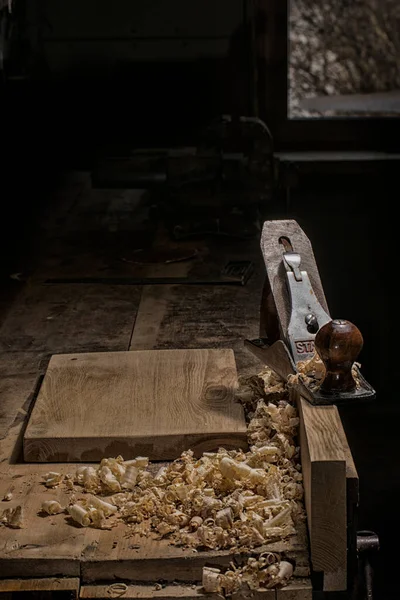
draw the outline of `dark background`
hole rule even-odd
[[[17,15],[20,31],[0,89],[1,114],[0,235],[1,313],[4,318],[19,289],[9,276],[13,272],[33,270],[41,249],[40,217],[52,204],[61,175],[68,170],[90,170],[100,157],[140,147],[167,147],[195,143],[200,129],[219,113],[254,115],[256,107],[271,129],[276,150],[315,150],[315,160],[296,165],[296,184],[288,202],[284,193],[263,206],[263,218],[296,218],[311,240],[332,316],[352,320],[364,334],[365,346],[360,358],[365,376],[378,392],[374,404],[341,411],[360,477],[361,495],[359,528],[374,529],[381,537],[381,555],[377,562],[377,599],[398,598],[396,579],[397,556],[395,542],[399,532],[398,500],[400,489],[398,450],[399,411],[398,406],[398,283],[400,267],[396,250],[397,236],[398,161],[366,162],[319,162],[319,154],[333,149],[346,152],[367,150],[399,152],[398,119],[288,123],[285,117],[285,58],[286,14],[279,3],[255,2],[256,28],[248,25],[248,5],[238,0],[199,2],[169,1],[111,2],[45,0],[18,4]],[[257,86],[253,88],[255,64],[258,68]]]

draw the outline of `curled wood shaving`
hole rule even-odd
[[[202,578],[202,584],[203,588],[206,593],[224,593],[228,596],[237,591],[244,592],[247,590],[255,591],[263,588],[268,589],[285,586],[293,575],[293,565],[287,561],[281,560],[278,554],[272,553],[264,553],[257,558],[249,558],[246,564],[241,567],[235,567],[232,563],[229,569],[222,573],[220,569],[209,567],[203,567]]]
[[[23,527],[23,511],[22,506],[19,505],[14,508],[9,508],[3,511],[0,521],[4,525],[15,529],[19,529]]]
[[[128,588],[128,586],[124,583],[116,583],[108,586],[107,591],[107,595],[113,598],[117,598],[122,596],[127,592]]]
[[[118,508],[114,505],[108,501],[103,500],[95,496],[91,496],[87,502],[90,506],[98,510],[103,511],[105,518],[117,512]]]
[[[41,512],[45,513],[49,515],[53,515],[61,513],[65,510],[58,501],[52,500],[48,500],[50,501],[44,501],[42,504],[41,508]]]
[[[58,486],[62,481],[64,477],[63,474],[56,472],[50,472],[45,475],[44,476],[44,485],[49,488],[53,488]]]
[[[208,567],[203,567],[202,578],[202,583],[205,593],[217,593],[222,590],[221,581],[221,573],[220,569],[216,568]]]
[[[78,504],[73,504],[68,507],[68,512],[72,519],[81,526],[86,527],[90,525],[91,521],[89,513],[84,507]]]
[[[296,374],[288,376],[288,384],[293,386],[300,381],[306,385],[313,392],[317,391],[320,387],[325,376],[326,371],[325,366],[322,361],[317,352],[315,351],[313,356],[309,360],[297,362],[297,368],[298,372]],[[357,387],[359,388],[361,384],[358,370],[356,369],[361,367],[360,363],[354,363],[352,369],[352,374]]]

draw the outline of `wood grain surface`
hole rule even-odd
[[[300,396],[298,403],[300,418],[300,442],[306,506],[311,552],[311,559],[314,572],[321,572],[323,576],[323,591],[341,591],[346,589],[347,581],[347,541],[346,454],[343,447],[343,439],[339,433],[342,425],[336,406],[313,406]]]
[[[139,286],[118,286],[80,285],[56,286],[28,283],[5,320],[0,330],[0,352],[35,352],[49,355],[57,353],[115,351],[127,350],[140,298],[141,290]]]
[[[181,585],[163,585],[162,589],[158,589],[153,585],[128,585],[123,597],[127,599],[153,600],[172,600],[176,599],[191,600],[222,600],[223,595],[216,593],[205,593],[202,586],[179,584]],[[112,588],[108,585],[84,585],[81,589],[80,598],[90,600],[108,600],[112,595]],[[251,593],[252,600],[277,600],[276,590],[256,590]],[[243,599],[243,594],[235,593],[232,596],[232,600],[239,600]],[[306,597],[299,596],[299,600],[306,600]],[[282,597],[286,600],[286,596]]]
[[[152,460],[165,460],[177,458],[184,449],[191,448],[197,453],[214,450],[220,446],[246,448],[246,425],[242,407],[235,399],[237,375],[233,350],[194,350],[174,350],[91,353],[71,355],[56,355],[52,357],[24,436],[24,457],[27,462],[80,461],[98,461],[105,456],[123,455],[127,459],[139,455],[149,456]]]
[[[69,592],[71,600],[72,600],[78,597],[80,588],[80,582],[79,578],[35,578],[33,579],[0,579],[0,592],[2,595],[6,593],[9,594],[24,592],[50,592],[54,593],[61,592]]]
[[[0,502],[8,509],[21,504],[23,511],[23,529],[1,528],[0,543],[0,572],[10,578],[21,577],[81,577],[82,583],[93,583],[101,581],[134,581],[153,582],[158,579],[168,581],[189,581],[194,583],[201,581],[203,565],[228,566],[233,559],[239,563],[247,558],[246,553],[239,554],[234,551],[195,551],[170,545],[167,539],[157,540],[150,536],[129,535],[127,526],[121,522],[110,530],[102,530],[81,527],[72,523],[67,515],[43,516],[40,512],[43,500],[58,500],[62,506],[68,504],[70,497],[63,485],[55,489],[47,489],[42,483],[44,474],[53,469],[59,472],[74,474],[78,465],[48,465],[44,464],[26,465],[5,465],[0,463],[0,499],[10,491],[13,495],[11,502]],[[296,564],[295,577],[309,577],[309,564],[307,538],[305,527],[300,525],[296,535],[284,541],[274,542],[256,549],[255,553],[266,551],[281,552]]]
[[[241,564],[246,561],[248,556],[261,553],[265,551],[281,552],[296,564],[295,577],[309,577],[309,560],[305,527],[300,526],[296,535],[284,541],[272,542],[248,552],[239,552],[233,550],[192,552],[194,550],[169,545],[166,539],[156,541],[150,537],[146,538],[137,536],[127,538],[126,527],[123,525],[110,531],[97,532],[96,542],[93,547],[86,547],[81,567],[82,581],[94,583],[102,580],[107,572],[107,580],[153,581],[157,579],[168,581],[202,581],[202,570],[205,565],[215,566],[219,568],[228,568],[234,557],[235,563]]]
[[[205,593],[202,586],[190,585],[163,585],[162,589],[158,589],[153,585],[128,585],[123,597],[126,599],[155,600],[172,600],[179,598],[186,600],[221,600],[224,596],[217,593]],[[264,589],[254,590],[251,593],[251,600],[312,600],[312,587],[309,579],[304,580],[299,580],[283,588],[275,590],[268,590]],[[80,598],[90,600],[108,600],[112,595],[112,587],[109,585],[85,585],[81,587]],[[232,594],[232,600],[243,600],[244,596],[242,592]]]
[[[312,590],[312,585],[310,579],[306,578],[291,581],[288,585],[282,588],[276,590],[276,600],[312,600],[313,595]]]
[[[183,585],[165,585],[159,590],[153,585],[128,585],[126,590],[123,595],[123,599],[131,599],[150,600],[154,599],[161,600],[173,600],[179,598],[186,600],[202,600],[206,598],[212,600],[221,600],[221,596],[217,594],[204,594],[201,586]],[[81,587],[80,598],[89,600],[108,600],[112,592],[109,585],[85,585]]]

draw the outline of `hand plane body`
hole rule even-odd
[[[344,320],[332,320],[327,304],[311,244],[307,237],[295,220],[265,221],[262,233],[261,246],[267,273],[261,305],[260,322],[260,338],[256,340],[246,340],[245,345],[259,358],[285,380],[291,375],[300,375],[292,380],[292,385],[298,387],[301,394],[313,404],[338,404],[352,400],[373,399],[375,392],[362,376],[356,361],[363,344],[363,338],[356,326]],[[319,380],[304,376],[304,365],[317,358],[319,365]]]

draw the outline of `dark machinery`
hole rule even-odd
[[[113,157],[100,161],[92,173],[92,182],[95,187],[147,188],[151,191],[150,200],[154,217],[163,220],[174,239],[179,240],[195,236],[214,235],[244,238],[259,235],[260,225],[260,208],[273,197],[274,177],[273,144],[271,134],[263,121],[254,117],[244,117],[234,118],[225,114],[213,122],[204,130],[196,147],[140,150],[134,151],[127,157]]]

